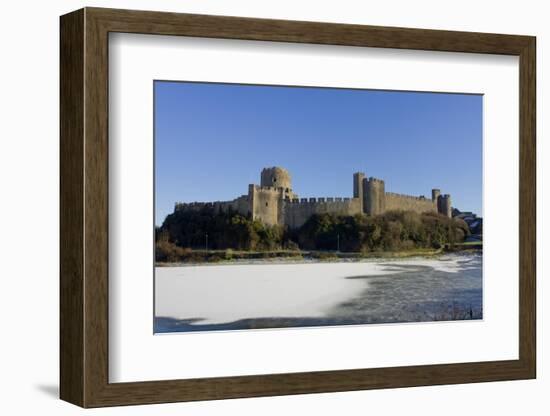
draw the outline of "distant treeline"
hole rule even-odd
[[[388,212],[378,216],[369,216],[361,214],[353,216],[340,216],[329,214],[313,215],[302,227],[292,230],[282,226],[269,226],[257,220],[253,220],[234,212],[216,213],[211,208],[206,207],[196,211],[177,211],[167,216],[162,226],[156,229],[156,261],[170,261],[174,253],[180,249],[265,251],[284,250],[338,250],[344,252],[369,252],[405,250],[419,248],[437,248],[461,242],[469,235],[468,225],[461,219],[452,219],[436,213],[419,214],[411,211],[398,211]]]

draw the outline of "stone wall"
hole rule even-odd
[[[248,197],[250,206],[250,211],[253,219],[257,219],[269,225],[274,225],[279,224],[279,214],[281,201],[281,190],[269,187],[263,187],[255,185],[249,185],[249,193]]]
[[[245,216],[249,215],[249,201],[247,195],[243,195],[231,201],[198,202],[182,203],[176,203],[175,206],[174,211],[186,210],[187,211],[199,211],[204,208],[209,208],[213,209],[215,213],[226,212],[230,210]]]
[[[291,189],[291,176],[287,170],[279,167],[264,168],[261,173],[261,185],[249,184],[248,195],[243,195],[231,201],[221,201],[206,203],[176,203],[175,210],[184,209],[198,210],[205,206],[214,208],[215,212],[226,212],[230,210],[263,222],[269,225],[286,225],[292,228],[297,228],[304,224],[312,215],[326,213],[341,215],[352,215],[363,213],[370,215],[379,215],[392,210],[414,211],[419,213],[428,212],[438,212],[444,215],[451,216],[451,198],[449,194],[441,195],[439,189],[432,189],[432,199],[407,195],[385,192],[385,182],[381,179],[365,177],[364,173],[358,172],[353,175],[353,198],[298,198]]]
[[[303,198],[283,201],[284,223],[291,228],[297,228],[304,224],[312,215],[317,214],[327,213],[339,215],[353,215],[362,213],[362,207],[361,200],[358,198]]]
[[[260,184],[263,187],[272,187],[277,188],[292,189],[291,181],[291,177],[289,172],[285,169],[278,167],[273,167],[269,168],[264,168],[261,173]]]
[[[385,210],[388,211],[397,210],[414,211],[419,213],[428,212],[437,212],[437,204],[430,199],[388,192],[385,195]]]
[[[363,208],[364,212],[370,215],[380,215],[386,211],[385,202],[385,185],[384,181],[376,178],[370,177],[372,178],[364,178],[363,183]]]
[[[244,216],[248,215],[250,211],[248,197],[247,195],[242,195],[242,196],[231,201],[218,201],[214,203],[215,212],[226,212],[230,210],[234,212],[238,212],[240,214]]]
[[[452,217],[451,197],[448,193],[444,195],[440,195],[438,198],[437,202],[438,212],[450,218]]]

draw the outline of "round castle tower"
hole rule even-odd
[[[370,215],[377,215],[381,214],[385,212],[385,185],[384,181],[376,178],[370,177],[369,179],[365,178],[363,181],[363,183],[364,212]]]
[[[440,195],[437,202],[438,212],[450,218],[452,218],[452,212],[451,197],[448,193],[444,195]]]
[[[269,168],[264,168],[261,173],[261,187],[267,187],[282,188],[286,190],[292,190],[291,182],[291,178],[290,174],[286,169],[279,167],[271,167]]]

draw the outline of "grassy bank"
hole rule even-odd
[[[281,260],[296,261],[318,261],[322,262],[349,261],[357,261],[365,259],[378,258],[394,259],[416,257],[432,257],[451,252],[481,252],[483,246],[479,243],[473,244],[466,243],[440,248],[441,249],[419,248],[396,251],[343,252],[330,251],[278,250],[269,251],[223,250],[198,250],[182,249],[166,262],[157,262],[157,266],[170,265],[176,263],[194,264],[207,263],[227,263],[252,261],[256,262],[264,260],[269,262]]]

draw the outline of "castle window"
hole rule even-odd
[[[265,206],[266,204],[266,208],[268,206],[268,202],[266,202]]]

